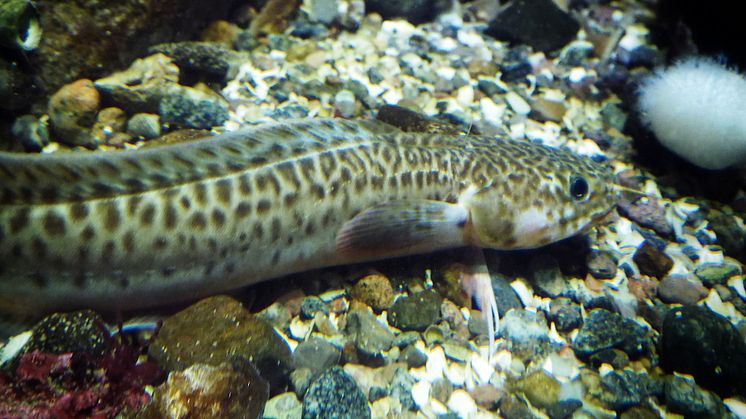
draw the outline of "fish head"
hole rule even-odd
[[[585,157],[577,156],[568,151],[552,149],[551,155],[540,154],[534,164],[522,160],[515,161],[495,179],[483,185],[472,184],[458,199],[469,209],[468,242],[481,247],[500,249],[527,249],[540,247],[584,232],[612,211],[618,199],[618,192],[615,188],[614,173],[610,167]]]

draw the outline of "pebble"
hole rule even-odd
[[[425,0],[412,0],[408,1],[386,0],[366,0],[365,5],[366,11],[379,13],[382,17],[388,21],[393,18],[401,17],[414,24],[417,24],[431,21],[440,14],[450,9],[451,3],[444,0],[437,0],[433,1]]]
[[[182,70],[187,69],[194,72],[223,77],[228,76],[231,69],[235,64],[241,61],[242,55],[230,49],[220,42],[183,41],[185,42],[164,43],[156,45],[149,48],[149,54],[163,54],[171,58]]]
[[[302,415],[302,405],[294,392],[286,392],[275,396],[268,400],[265,406],[262,416],[265,419],[301,419]]]
[[[746,396],[746,382],[743,378],[746,370],[746,343],[735,327],[727,319],[716,314],[705,308],[694,306],[673,308],[665,316],[661,332],[660,354],[661,364],[666,371],[692,374],[699,385],[714,391],[724,397],[735,394]]]
[[[390,312],[390,321],[392,325],[402,330],[407,331],[412,330],[423,331],[430,325],[438,321],[441,315],[440,310],[442,299],[438,293],[432,290],[427,290],[397,299],[392,306]]]
[[[603,309],[594,309],[587,316],[583,325],[572,343],[572,347],[577,355],[584,358],[605,349],[620,349],[631,357],[639,356],[649,350],[651,343],[646,330],[635,322],[624,318],[620,315]]]
[[[149,348],[149,354],[165,369],[171,371],[184,369],[195,363],[205,363],[214,365],[230,361],[234,356],[239,355],[251,361],[259,370],[261,374],[273,384],[285,379],[291,363],[291,354],[287,345],[271,326],[245,310],[239,302],[227,296],[216,296],[202,300],[164,320],[157,337]]]
[[[95,143],[92,138],[90,130],[94,123],[101,103],[101,98],[98,91],[90,79],[81,79],[64,86],[50,97],[48,105],[48,112],[53,132],[60,141],[70,145],[77,146],[95,147]]]
[[[315,376],[323,371],[335,365],[340,361],[341,353],[335,346],[325,340],[315,336],[312,337],[298,345],[293,353],[293,359],[295,368],[308,368]]]
[[[406,363],[408,367],[413,368],[418,368],[424,366],[427,360],[427,355],[418,348],[412,345],[406,347],[401,353],[399,360]]]
[[[457,414],[461,418],[473,417],[477,412],[478,408],[476,403],[469,393],[462,389],[457,389],[451,393],[446,404],[450,410]]]
[[[667,237],[673,235],[673,228],[668,222],[665,215],[665,209],[657,198],[649,196],[641,198],[638,195],[630,196],[632,194],[622,194],[622,199],[619,200],[617,207],[621,215],[633,221],[643,227],[650,228],[662,236]]]
[[[394,299],[394,290],[389,279],[383,275],[377,274],[372,274],[362,278],[356,283],[352,289],[352,297],[361,301],[372,308],[376,312],[389,309],[393,303]]]
[[[561,48],[575,38],[580,26],[576,20],[568,13],[562,10],[551,0],[517,0],[508,4],[497,13],[495,17],[490,23],[485,33],[498,39],[513,42],[526,44],[539,51],[548,52]]]
[[[302,318],[307,319],[313,319],[318,312],[324,315],[329,315],[329,310],[325,303],[319,297],[315,296],[308,296],[303,299],[300,308],[300,313]]]
[[[721,399],[715,394],[709,391],[704,390],[692,380],[676,375],[666,377],[664,389],[666,405],[671,412],[679,413],[688,418],[698,418],[717,419],[726,417],[726,409]]]
[[[706,287],[711,288],[717,285],[725,284],[733,276],[740,274],[741,270],[740,266],[734,263],[730,263],[714,264],[708,263],[697,267],[694,273],[702,282]]]
[[[546,409],[556,404],[559,400],[561,388],[561,384],[554,378],[550,376],[543,370],[539,370],[518,381],[514,385],[517,391],[523,392],[532,405],[544,409]]]
[[[32,115],[23,115],[15,119],[12,128],[12,134],[20,143],[26,151],[40,152],[50,142],[47,124],[43,120]]]
[[[357,105],[356,101],[355,96],[351,91],[347,90],[340,90],[334,97],[334,105],[335,109],[340,116],[344,118],[352,118],[356,113],[357,109]]]
[[[200,129],[210,129],[216,126],[219,126],[229,119],[228,106],[222,99],[214,98],[212,94],[206,94],[197,90],[183,87],[180,93],[167,95],[160,100],[158,107],[158,113],[162,117],[163,121],[176,127]]]
[[[353,340],[360,355],[364,356],[368,362],[375,362],[383,360],[384,352],[389,350],[392,346],[394,339],[394,335],[388,328],[381,324],[369,310],[361,309],[357,308],[350,311],[347,316],[347,323],[346,332]]]
[[[614,369],[619,370],[628,365],[630,361],[629,356],[624,351],[617,349],[604,349],[589,356],[589,361],[592,366],[597,369],[603,365],[601,364],[606,364],[611,365]]]
[[[269,395],[269,386],[248,362],[234,364],[224,363],[213,366],[199,363],[194,364],[182,371],[171,372],[166,382],[155,388],[152,401],[137,417],[148,418],[168,417],[173,418],[202,417],[251,418],[260,417]]]
[[[567,282],[560,269],[559,264],[556,259],[549,255],[543,253],[533,257],[530,262],[531,278],[531,282],[538,294],[544,296],[552,298],[557,297],[566,289]]]
[[[650,396],[661,396],[663,392],[663,383],[659,380],[647,375],[647,373],[639,373],[629,370],[618,371],[612,371],[607,374],[601,376],[601,384],[602,390],[601,399],[607,408],[614,410],[625,410],[634,406],[640,405],[644,399]]]
[[[563,332],[567,332],[579,328],[583,323],[580,306],[574,303],[568,298],[555,298],[550,304],[550,309],[548,315],[548,319],[554,324],[558,331]]]
[[[673,260],[665,252],[661,250],[648,240],[645,240],[639,248],[634,253],[633,259],[642,274],[652,276],[658,278],[663,278],[673,266]]]
[[[126,132],[136,137],[140,137],[146,140],[156,138],[161,136],[161,127],[159,115],[146,113],[137,113],[127,121]]]
[[[611,252],[594,250],[590,252],[587,257],[586,262],[590,274],[597,279],[613,279],[616,275],[617,267],[617,263]]]
[[[702,299],[706,297],[709,293],[708,289],[704,287],[701,281],[694,274],[671,274],[665,276],[658,286],[658,295],[662,301],[669,303],[675,303],[689,305],[695,304]]]
[[[507,339],[509,348],[514,355],[524,360],[531,359],[544,353],[550,344],[548,335],[549,329],[545,318],[542,312],[534,312],[527,310],[510,310],[503,318],[500,323],[500,329],[503,336]]]
[[[361,419],[370,418],[371,414],[366,397],[351,377],[345,371],[338,367],[333,367],[320,375],[309,387],[303,399],[303,411],[302,418],[307,419],[331,418],[350,419]]]

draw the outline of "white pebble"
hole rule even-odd
[[[466,367],[462,364],[456,363],[452,363],[446,368],[445,373],[446,377],[454,386],[461,387],[464,385],[466,378]]]
[[[465,107],[469,107],[474,100],[474,90],[471,85],[467,84],[458,89],[456,97],[457,102],[461,105]]]
[[[311,331],[313,326],[313,320],[306,321],[302,320],[298,317],[292,319],[289,327],[290,333],[293,338],[300,340],[304,340],[309,335]]]
[[[347,90],[341,90],[335,95],[334,100],[334,104],[335,108],[343,118],[350,118],[355,115],[356,107],[356,100],[354,95],[351,91]]]
[[[496,104],[494,101],[487,97],[480,98],[481,119],[488,122],[499,125],[506,109],[506,105],[502,104]]]
[[[27,331],[20,334],[14,336],[10,338],[6,344],[0,349],[0,365],[4,364],[15,357],[20,350],[32,336],[32,331]]]
[[[429,404],[431,384],[428,382],[423,380],[415,383],[412,387],[412,398],[419,408],[423,408]]]
[[[505,95],[505,99],[507,103],[514,112],[519,115],[527,115],[530,113],[531,109],[530,105],[521,96],[514,92],[510,91]]]
[[[441,379],[444,375],[447,365],[446,357],[442,347],[436,345],[436,347],[428,351],[428,359],[426,363],[427,381],[433,382],[436,380]]]
[[[482,357],[476,354],[473,354],[470,360],[470,365],[475,374],[479,384],[487,384],[490,380],[495,371],[488,361]],[[507,351],[500,351],[497,356],[501,353]]]
[[[468,418],[473,416],[477,411],[477,406],[475,402],[467,392],[462,389],[456,389],[451,395],[447,403],[448,408],[462,418]]]

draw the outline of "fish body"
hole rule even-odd
[[[267,124],[196,141],[133,151],[27,155],[0,152],[0,312],[24,316],[83,307],[109,312],[142,308],[201,297],[303,270],[462,246],[510,249],[537,247],[577,234],[613,207],[615,197],[611,169],[589,159],[533,143],[472,136],[405,133],[378,121],[317,120]]]

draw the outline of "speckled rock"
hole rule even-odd
[[[390,312],[390,321],[393,326],[406,331],[411,330],[423,331],[430,325],[440,319],[440,307],[442,299],[438,293],[432,290],[424,291],[400,298],[393,303]]]
[[[673,260],[662,250],[646,239],[639,248],[635,252],[633,259],[642,274],[652,276],[658,278],[663,278],[673,266]]]
[[[333,345],[325,340],[318,337],[312,336],[307,340],[298,345],[293,354],[294,364],[296,368],[308,368],[315,375],[335,365],[339,362],[342,353]]]
[[[642,198],[637,195],[627,194],[622,194],[622,199],[620,199],[617,207],[621,215],[626,217],[643,227],[650,228],[661,235],[667,237],[673,234],[673,229],[666,219],[665,214],[665,209],[657,198],[647,196]]]
[[[563,332],[568,332],[574,329],[579,328],[582,324],[582,318],[580,306],[574,303],[568,298],[561,297],[552,300],[548,317],[549,320],[554,323],[558,331]]]
[[[124,110],[116,107],[107,107],[98,112],[95,122],[91,131],[91,135],[96,142],[102,144],[111,144],[117,138],[130,140],[130,135],[123,134],[126,128],[127,116]]]
[[[660,358],[662,367],[668,371],[692,374],[699,385],[714,391],[724,397],[735,394],[746,395],[746,382],[743,378],[746,370],[746,344],[736,328],[726,319],[705,308],[694,306],[673,308],[666,314],[661,333]]]
[[[635,322],[625,318],[618,314],[602,309],[594,309],[587,316],[584,324],[573,342],[572,347],[578,356],[586,357],[605,349],[621,349],[631,357],[635,357],[648,351],[651,343],[646,330]]]
[[[623,368],[628,365],[630,360],[628,355],[624,351],[617,349],[605,349],[590,355],[589,360],[590,364],[595,368],[599,368],[603,364],[610,364],[613,368],[618,370]]]
[[[87,354],[98,357],[103,355],[107,348],[107,342],[109,335],[102,317],[90,310],[83,310],[67,313],[57,313],[49,315],[40,321],[33,327],[31,336],[17,355],[38,351],[56,354],[70,353]]]
[[[688,418],[718,419],[726,417],[725,413],[726,409],[721,399],[714,393],[704,390],[691,380],[678,376],[673,375],[666,377],[664,389],[665,393],[666,406],[673,412],[682,414]]]
[[[394,291],[390,280],[385,276],[378,274],[373,274],[361,278],[355,285],[352,290],[352,296],[370,306],[374,311],[378,312],[390,308],[393,303]]]
[[[53,132],[59,140],[71,145],[81,145],[89,147],[95,146],[90,130],[94,123],[100,106],[101,100],[99,93],[91,80],[81,79],[64,86],[51,96],[48,105],[48,111]]]
[[[700,300],[708,295],[708,289],[704,287],[702,283],[695,275],[689,274],[680,275],[666,275],[658,286],[658,295],[662,301],[669,303],[676,303],[690,305],[695,304]]]
[[[197,363],[182,371],[171,372],[166,382],[155,389],[152,401],[137,417],[142,419],[159,418],[195,418],[204,417],[243,418],[251,419],[259,417],[269,396],[269,386],[249,363],[234,363],[223,363],[216,366]]]
[[[164,368],[171,371],[184,369],[195,363],[204,363],[215,365],[231,360],[235,356],[246,358],[256,366],[262,375],[273,383],[283,380],[289,368],[291,358],[290,351],[286,344],[275,332],[271,326],[248,312],[235,300],[226,296],[215,296],[203,300],[164,320],[163,324],[155,340],[149,347],[149,353]]]
[[[503,317],[500,323],[500,330],[503,336],[507,339],[509,347],[514,354],[523,360],[527,360],[531,359],[535,356],[543,354],[550,344],[548,336],[549,330],[546,320],[542,312],[535,312],[521,309],[523,310],[511,310]]]
[[[518,0],[510,3],[505,6],[490,24],[486,33],[496,38],[517,43],[523,43],[531,46],[536,50],[547,52],[561,48],[575,38],[579,28],[579,23],[566,12],[562,10],[551,0]]]
[[[532,412],[532,411],[524,401],[518,397],[513,395],[508,395],[503,400],[500,406],[500,412],[502,417],[509,418],[519,418],[532,419],[538,418],[542,417]]]
[[[546,408],[547,413],[551,419],[568,419],[573,417],[574,412],[583,407],[583,402],[579,400],[575,399],[569,399],[565,400],[562,400]]]
[[[180,128],[209,129],[213,127],[222,125],[228,118],[229,109],[227,104],[217,93],[206,93],[202,91],[182,86],[175,87],[169,94],[165,95],[159,103],[158,112],[165,122]]]
[[[370,409],[365,396],[352,378],[339,367],[334,367],[322,373],[311,385],[304,397],[302,418],[307,419],[335,418],[346,419],[363,419],[371,417]]]
[[[329,309],[323,301],[319,297],[315,296],[308,296],[303,299],[300,308],[301,316],[306,319],[313,319],[317,312],[325,315],[329,315]]]
[[[351,336],[360,355],[362,354],[364,363],[374,362],[373,358],[380,359],[385,351],[391,348],[394,338],[393,333],[386,327],[377,321],[373,314],[368,310],[358,308],[350,311],[347,316],[347,322],[346,333]]]
[[[243,59],[249,59],[241,54],[231,50],[221,43],[209,42],[178,42],[176,43],[168,43],[156,45],[149,49],[150,54],[161,53],[168,56],[183,70],[187,69],[193,71],[217,76],[224,78],[229,75],[231,68],[237,64]]]
[[[639,405],[647,396],[660,396],[663,392],[663,382],[644,373],[637,373],[630,370],[624,370],[620,372],[613,371],[601,377],[601,381],[602,393],[600,398],[609,409],[616,410],[625,410],[633,406]]]

